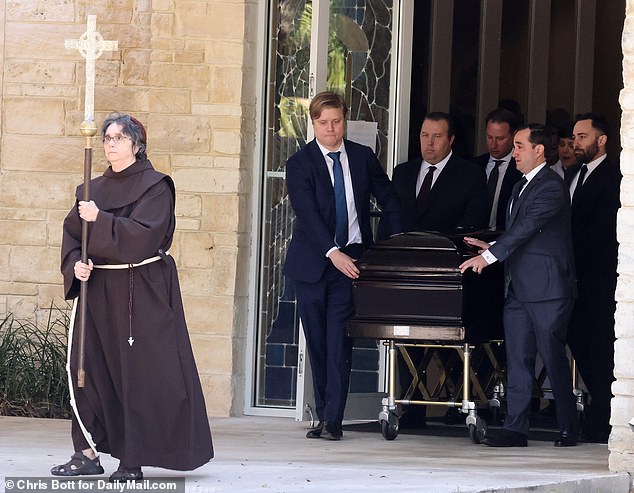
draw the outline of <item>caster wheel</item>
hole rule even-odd
[[[476,444],[480,444],[486,435],[487,428],[485,423],[482,419],[478,417],[475,425],[471,424],[469,426],[469,434],[472,442]]]
[[[384,438],[389,441],[393,440],[397,437],[399,432],[398,419],[394,416],[389,422],[384,420],[381,421],[381,430]]]

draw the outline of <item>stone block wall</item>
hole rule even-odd
[[[52,301],[63,307],[59,264],[62,220],[74,201],[74,190],[83,178],[83,140],[78,130],[83,117],[85,64],[78,51],[64,49],[65,39],[78,39],[86,29],[87,14],[97,15],[97,30],[105,40],[118,40],[118,52],[105,52],[96,63],[95,118],[98,127],[108,113],[115,110],[132,113],[147,126],[149,157],[158,169],[173,176],[177,189],[177,231],[172,251],[179,268],[186,314],[210,415],[225,416],[243,411],[248,271],[250,253],[250,201],[253,165],[255,85],[244,76],[254,70],[257,0],[127,0],[98,2],[43,0],[37,2],[0,0],[0,105],[0,316],[10,312],[19,318],[42,319]],[[101,174],[107,165],[99,138],[94,141],[93,175]]]
[[[634,325],[634,64],[630,63],[634,60],[634,0],[626,0],[626,16],[622,38],[624,87],[620,96],[620,103],[623,111],[621,126],[621,142],[623,147],[620,160],[623,177],[621,189],[621,200],[622,206],[618,218],[619,262],[618,268],[619,276],[616,294],[617,303],[615,333],[617,339],[615,345],[615,381],[612,388],[614,395],[611,420],[613,428],[608,447],[610,451],[609,466],[611,471],[634,473],[634,430],[627,424],[634,416]]]

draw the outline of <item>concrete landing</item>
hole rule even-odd
[[[629,475],[609,472],[607,445],[584,444],[571,448],[560,449],[553,447],[552,441],[530,441],[527,448],[496,449],[473,444],[465,431],[464,436],[399,435],[394,441],[385,441],[380,432],[358,431],[355,426],[345,429],[342,441],[309,440],[304,437],[308,425],[291,419],[247,416],[211,420],[216,456],[211,462],[195,471],[186,473],[144,467],[145,477],[186,477],[186,491],[217,493],[273,492],[278,493],[311,492],[367,493],[391,491],[425,493],[527,492],[536,493],[629,493]],[[51,466],[68,461],[71,452],[70,421],[4,417],[0,417],[0,490],[4,491],[5,476],[48,477]],[[102,454],[101,461],[108,476],[117,466],[119,461]]]

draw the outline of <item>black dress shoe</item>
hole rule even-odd
[[[317,438],[321,438],[322,433],[324,425],[324,422],[320,421],[316,426],[308,431],[306,435],[306,438],[312,439]]]
[[[481,442],[483,444],[492,447],[527,447],[527,435],[509,430],[501,429],[496,432],[489,430],[486,436]]]
[[[321,438],[325,439],[339,441],[342,437],[342,431],[340,426],[334,423],[325,422],[320,435]]]
[[[572,430],[562,430],[560,433],[559,438],[554,441],[554,447],[571,447],[577,445],[578,437],[578,433],[576,430],[570,431]]]

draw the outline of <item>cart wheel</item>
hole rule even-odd
[[[486,435],[487,428],[485,423],[480,417],[476,417],[476,424],[471,424],[467,427],[469,427],[469,434],[472,441],[476,444],[480,444]]]
[[[395,439],[398,435],[399,431],[398,420],[399,419],[395,418],[393,424],[385,420],[381,420],[381,430],[383,435],[385,439],[390,441]]]

